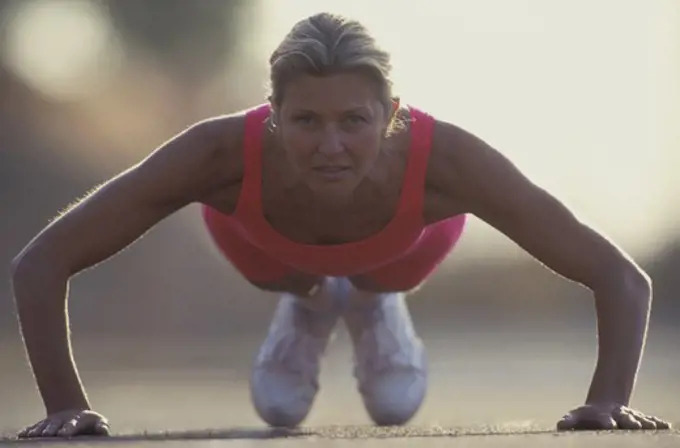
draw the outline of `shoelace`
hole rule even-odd
[[[286,371],[300,375],[306,381],[316,383],[319,373],[319,353],[324,350],[324,347],[327,342],[326,337],[316,337],[310,334],[311,330],[305,326],[310,322],[301,322],[301,327],[297,326],[289,330],[277,339],[275,344],[269,346],[267,350],[260,355],[260,365],[267,366],[283,367]],[[313,318],[313,316],[304,316],[303,319]],[[275,332],[281,331],[281,328],[275,328]]]
[[[356,354],[357,365],[354,369],[368,369],[373,373],[379,373],[397,368],[411,368],[415,363],[413,358],[417,352],[410,347],[403,347],[404,343],[413,344],[412,340],[402,341],[386,323],[383,314],[379,308],[371,311],[370,315],[363,325],[363,331],[360,337]],[[401,339],[408,338],[406,334],[402,334]]]

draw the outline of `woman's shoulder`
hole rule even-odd
[[[243,109],[230,113],[210,116],[193,122],[187,129],[178,135],[174,140],[186,142],[183,146],[186,150],[183,156],[187,162],[202,160],[201,164],[206,165],[207,171],[213,171],[218,179],[233,180],[242,178],[243,164],[243,150],[246,140],[249,125],[257,121],[257,115],[262,115],[264,111],[268,111],[267,105],[259,105],[254,107]]]
[[[416,142],[427,145],[431,156],[443,150],[446,151],[453,145],[469,144],[472,134],[450,120],[444,119],[439,115],[425,108],[412,103],[402,103],[395,117],[394,130],[408,135],[409,146]]]
[[[396,117],[399,126],[402,130],[419,134],[430,142],[432,153],[444,152],[444,155],[450,156],[454,148],[461,150],[472,149],[486,143],[481,137],[454,120],[425,108],[412,103],[403,103],[400,107]]]
[[[210,143],[214,146],[218,146],[222,150],[219,152],[234,153],[239,153],[242,151],[245,138],[249,132],[253,132],[255,128],[261,129],[269,115],[269,104],[264,103],[251,107],[242,109],[226,114],[215,115],[196,121],[189,127],[198,137],[198,138]]]
[[[269,104],[260,104],[256,106],[238,110],[234,112],[210,116],[194,123],[191,127],[201,128],[200,132],[204,133],[207,137],[217,137],[224,136],[241,138],[245,132],[248,123],[259,118],[267,119],[269,112]]]

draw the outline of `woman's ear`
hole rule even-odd
[[[400,98],[398,97],[393,97],[391,103],[392,101],[392,106],[391,117],[393,120],[399,109],[401,105]]]
[[[272,129],[276,127],[278,111],[278,107],[273,103],[272,98],[270,95],[268,98],[269,101],[270,111],[269,119],[268,119],[270,126]]]
[[[387,126],[385,130],[385,137],[387,137],[391,134],[395,127],[397,123],[399,110],[401,106],[400,97],[393,97],[391,100],[391,109]]]

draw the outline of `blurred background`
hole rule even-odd
[[[8,268],[11,258],[62,209],[91,188],[146,156],[152,149],[197,120],[253,106],[265,100],[269,54],[296,20],[323,10],[347,14],[363,21],[394,56],[396,87],[403,100],[471,130],[504,152],[529,176],[571,206],[575,212],[635,256],[655,281],[655,301],[648,355],[642,369],[640,400],[660,411],[678,412],[679,385],[680,251],[680,184],[676,177],[680,162],[680,3],[675,0],[552,0],[455,0],[419,3],[337,0],[0,0],[0,264]],[[72,280],[70,300],[74,346],[82,375],[98,409],[126,428],[211,426],[259,423],[250,408],[245,387],[252,357],[265,333],[276,297],[250,288],[217,253],[204,230],[195,205],[165,220],[127,251]],[[551,274],[499,233],[473,218],[461,245],[427,285],[411,297],[415,323],[430,348],[434,382],[440,388],[419,418],[485,421],[512,418],[552,418],[583,400],[595,356],[595,323],[591,296],[584,290]],[[0,277],[0,433],[30,423],[43,413],[20,343],[7,273]],[[310,422],[365,422],[363,414],[348,416],[344,405],[359,406],[356,396],[332,394],[312,414]],[[339,388],[351,387],[348,340],[341,329],[324,375]],[[464,404],[450,410],[450,399]]]

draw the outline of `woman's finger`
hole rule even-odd
[[[661,429],[665,430],[667,429],[671,429],[672,425],[669,422],[654,416],[644,416],[648,419],[652,421],[656,424],[656,429]]]
[[[78,421],[76,425],[74,430],[76,435],[89,435],[93,434],[97,419],[97,417],[92,415],[88,415],[86,416],[82,416]]]
[[[103,420],[100,420],[95,424],[94,433],[96,435],[106,436],[110,435],[110,427],[108,422]]]
[[[657,427],[656,422],[655,422],[651,419],[650,419],[645,416],[635,416],[642,426],[642,429],[648,430],[652,430],[657,429]]]
[[[31,431],[43,422],[42,420],[38,422],[25,428],[18,433],[16,437],[23,438],[28,437]]]
[[[568,414],[564,416],[557,423],[557,430],[560,431],[572,430],[575,429],[575,419],[572,414]]]
[[[58,436],[68,437],[73,436],[77,434],[77,428],[79,420],[79,417],[74,417],[62,425],[62,426],[58,432]]]
[[[628,413],[630,414],[639,422],[644,430],[652,430],[657,429],[657,425],[655,421],[648,416],[636,410],[630,409],[629,408]]]
[[[642,429],[643,425],[633,414],[627,412],[623,412],[617,416],[617,423],[619,428],[629,430],[637,430]]]
[[[47,425],[44,428],[41,434],[42,437],[52,437],[56,435],[59,430],[62,426],[62,422],[59,420],[54,420],[48,421]]]
[[[49,422],[49,420],[45,419],[40,422],[28,431],[27,436],[27,437],[32,438],[39,437],[41,436],[43,431]]]

